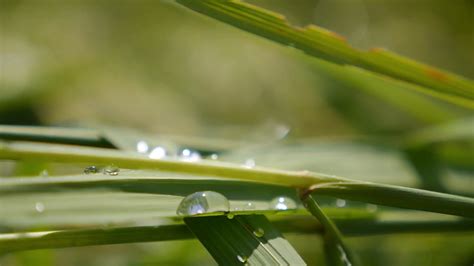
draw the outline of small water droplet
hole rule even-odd
[[[378,208],[377,205],[372,204],[368,204],[367,203],[366,208],[369,212],[376,212]]]
[[[184,198],[179,205],[177,210],[177,214],[183,216],[187,216],[206,213],[219,212],[228,212],[230,207],[229,206],[229,202],[225,196],[219,193],[212,191],[204,191],[200,192],[196,192],[189,195]]]
[[[103,170],[103,174],[109,175],[112,176],[117,176],[119,173],[120,169],[117,167],[113,165],[110,165],[106,167]]]
[[[166,149],[160,146],[157,146],[150,152],[149,157],[151,159],[161,159],[165,157],[166,157],[167,151],[166,153]]]
[[[251,202],[249,202],[245,204],[243,208],[245,210],[254,210],[256,208],[254,204]]]
[[[45,207],[43,203],[41,202],[36,202],[35,205],[35,209],[38,213],[42,213],[45,209]]]
[[[242,263],[244,264],[248,264],[247,263],[248,258],[245,256],[237,255],[237,260]]]
[[[243,166],[246,168],[254,168],[256,165],[255,160],[251,158],[250,158],[245,161]]]
[[[50,175],[49,174],[48,170],[45,169],[40,172],[40,176],[46,177]]]
[[[336,206],[341,208],[346,206],[346,201],[342,199],[337,199],[336,202]]]
[[[234,218],[234,214],[232,213],[227,213],[227,215],[226,215],[228,219],[233,219]]]
[[[200,161],[202,158],[199,152],[197,151],[186,148],[180,152],[179,157],[182,161],[193,162]]]
[[[253,233],[256,237],[260,238],[264,236],[265,233],[263,229],[262,228],[258,228],[254,230]]]
[[[98,173],[99,169],[95,166],[89,166],[85,168],[83,172],[85,173],[83,174],[93,174]]]
[[[347,255],[345,251],[342,247],[343,246],[338,245],[337,247],[340,253],[340,258],[344,265],[347,266],[352,266],[352,264],[349,260]]]
[[[290,198],[281,196],[282,197],[277,197],[272,200],[270,204],[271,204],[272,208],[276,210],[281,210],[296,209],[297,206],[294,200]]]
[[[216,154],[211,154],[210,157],[211,160],[217,160],[218,159],[218,155]]]
[[[282,124],[280,124],[275,127],[275,137],[278,139],[283,139],[288,135],[290,131],[290,127],[287,127],[289,126]]]
[[[149,149],[149,146],[147,142],[142,140],[141,140],[137,142],[136,148],[137,152],[142,153],[147,153]]]

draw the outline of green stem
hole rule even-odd
[[[466,217],[474,218],[474,199],[472,198],[418,189],[412,188],[388,185],[363,182],[337,182],[331,183],[320,184],[312,186],[306,193],[310,194],[332,196],[345,199],[395,207],[420,210],[461,216]]]
[[[330,261],[330,265],[343,265],[348,266],[355,265],[356,261],[355,257],[350,250],[344,243],[342,234],[330,218],[326,216],[312,196],[308,195],[303,201],[306,207],[313,216],[320,222],[323,227],[325,231],[325,242],[327,257]]]

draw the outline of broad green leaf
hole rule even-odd
[[[184,218],[186,224],[193,233],[201,242],[220,265],[306,265],[305,263],[291,245],[285,240],[281,234],[268,220],[264,215],[250,215],[248,216],[236,216],[231,219],[225,216],[193,218]]]

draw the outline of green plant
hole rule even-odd
[[[324,246],[327,264],[354,265],[361,263],[345,236],[368,235],[406,232],[415,233],[460,231],[473,233],[474,204],[472,186],[445,186],[433,165],[472,170],[472,149],[462,149],[463,145],[473,145],[472,119],[456,120],[472,113],[474,95],[472,82],[464,78],[425,66],[382,51],[365,53],[351,48],[332,33],[312,26],[302,29],[292,28],[279,16],[240,2],[207,0],[203,1],[178,1],[188,7],[241,28],[308,53],[308,62],[338,82],[348,84],[393,105],[426,122],[446,122],[446,124],[408,133],[401,138],[367,139],[352,139],[314,142],[310,140],[253,145],[238,148],[230,141],[218,146],[212,139],[197,143],[190,140],[158,139],[129,133],[120,129],[94,130],[81,129],[1,126],[0,158],[5,162],[5,177],[0,178],[0,224],[4,233],[0,234],[0,254],[24,250],[198,238],[219,264],[303,264],[303,260],[280,232],[324,235]],[[140,153],[139,144],[157,143],[163,153],[156,156]],[[334,176],[330,169],[343,172],[345,166],[349,176]],[[386,160],[398,162],[388,167],[375,168]],[[412,163],[416,173],[407,170],[400,161]],[[351,163],[357,164],[360,171],[354,173]],[[370,158],[357,158],[362,154],[369,154]],[[12,170],[8,171],[7,164],[13,162]],[[421,211],[433,212],[432,216]],[[326,155],[334,156],[326,161]]]

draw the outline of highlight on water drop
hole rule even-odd
[[[297,206],[296,202],[292,199],[288,197],[282,196],[281,196],[273,199],[270,204],[271,204],[272,209],[277,210],[283,210],[296,209],[297,207]]]
[[[119,173],[120,169],[117,167],[113,165],[108,165],[110,166],[106,166],[103,170],[103,174],[113,176],[117,176]]]
[[[211,191],[199,191],[191,194],[187,196],[182,200],[177,209],[177,214],[181,216],[189,216],[207,213],[219,212],[223,212],[228,213],[230,208],[229,200],[223,195],[217,192]]]

